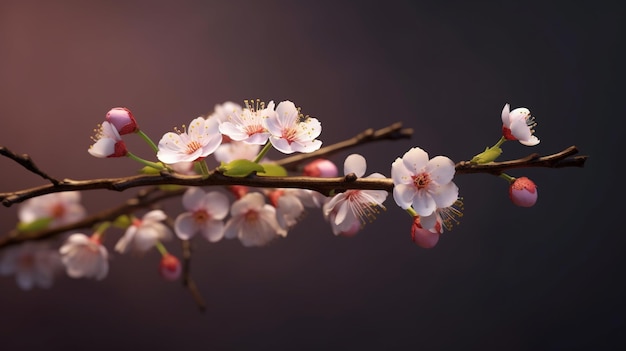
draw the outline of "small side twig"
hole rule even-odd
[[[18,155],[4,146],[0,146],[0,155],[4,156],[16,162],[31,172],[40,176],[45,179],[49,181],[54,185],[56,185],[60,182],[39,169],[32,160],[30,156],[26,154]]]
[[[561,151],[547,156],[540,156],[535,153],[520,159],[498,162],[492,162],[484,164],[475,164],[468,161],[462,161],[456,164],[456,174],[482,173],[486,173],[498,175],[508,169],[540,167],[554,168],[573,167],[582,167],[589,156],[583,155],[584,156],[569,157],[579,152],[576,146],[571,146]]]
[[[196,304],[201,312],[205,312],[207,307],[206,303],[201,294],[195,282],[192,277],[190,272],[191,264],[191,254],[192,256],[191,242],[188,240],[181,240],[182,247],[183,253],[183,284],[190,292]]]
[[[283,159],[276,161],[277,164],[289,170],[295,170],[297,166],[309,160],[321,157],[327,157],[332,154],[366,143],[374,141],[388,140],[409,139],[413,134],[413,128],[402,128],[402,122],[396,122],[386,127],[376,130],[370,128],[360,133],[353,137],[337,143],[321,148],[315,152],[303,154],[299,154],[283,158]]]

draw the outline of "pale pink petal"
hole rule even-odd
[[[455,165],[453,161],[447,157],[443,156],[436,156],[429,161],[425,168],[425,171],[430,174],[431,180],[432,180],[439,184],[446,184],[452,181],[455,173]]]
[[[114,250],[120,253],[126,253],[130,244],[134,239],[135,235],[137,231],[137,227],[135,226],[129,226],[125,232],[125,234],[119,239],[114,248]]]
[[[286,154],[290,154],[294,152],[292,148],[290,143],[286,140],[278,137],[270,136],[270,141],[274,147],[276,149],[281,152]]]
[[[159,222],[167,219],[167,215],[161,210],[152,210],[144,215],[142,218],[143,221],[150,221]]]
[[[222,239],[224,235],[224,223],[220,220],[211,220],[213,221],[208,221],[204,223],[204,224],[201,228],[201,232],[204,237],[210,242],[216,242]]]
[[[185,192],[182,199],[182,203],[184,208],[189,211],[194,211],[200,208],[202,204],[204,197],[206,194],[201,188],[197,187],[189,187]]]
[[[232,140],[241,141],[246,139],[250,136],[248,134],[244,132],[231,122],[224,122],[219,125],[219,130],[222,134],[226,135],[232,139]]]
[[[88,151],[92,156],[100,158],[107,158],[115,153],[115,145],[117,141],[113,139],[109,138],[101,138],[95,142],[88,150]]]
[[[293,152],[309,153],[317,150],[321,147],[322,143],[320,140],[312,140],[314,141],[298,142],[293,142],[291,145]]]
[[[431,215],[435,211],[437,207],[435,202],[433,198],[425,191],[417,191],[413,199],[412,208],[421,216],[426,216]]]
[[[406,168],[402,159],[398,157],[392,164],[391,174],[394,184],[408,184],[413,183],[412,177],[413,173]]]
[[[205,195],[201,201],[201,207],[205,209],[211,216],[214,219],[220,220],[226,217],[230,209],[229,205],[229,201],[227,197],[223,194],[219,192],[213,191]]]
[[[510,107],[508,103],[506,103],[503,108],[501,115],[502,121],[504,126],[509,127],[510,123],[510,117],[509,119],[510,113]]]
[[[337,204],[337,211],[334,222],[337,226],[338,225],[344,221],[350,209],[348,200],[347,200]],[[355,190],[348,190],[349,192]]]
[[[519,140],[526,140],[530,139],[532,133],[531,132],[530,128],[527,124],[525,119],[521,118],[523,119],[517,119],[513,121],[512,122],[510,127],[511,133],[513,136]]]
[[[192,214],[187,212],[179,214],[175,221],[174,226],[175,232],[178,237],[182,240],[190,240],[198,231],[198,227]]]
[[[422,172],[423,169],[427,164],[429,160],[428,155],[425,151],[418,147],[414,147],[405,153],[402,158],[403,163],[406,168],[414,175]]]
[[[532,135],[531,135],[529,139],[523,140],[519,140],[520,143],[526,146],[533,146],[537,145],[540,141],[536,136]]]
[[[416,195],[416,189],[411,185],[402,184],[398,184],[394,186],[393,192],[393,196],[396,203],[399,206],[403,209],[407,209],[409,207],[413,204],[413,200]]]
[[[356,154],[351,154],[345,159],[344,164],[344,176],[350,173],[354,173],[357,177],[361,177],[365,174],[366,168],[366,159],[362,155]]]
[[[458,199],[458,195],[459,189],[453,181],[444,185],[439,186],[434,191],[430,193],[436,204],[437,208],[444,208],[452,206]]]
[[[434,228],[437,222],[437,215],[436,211],[431,214],[432,215],[424,216],[420,216],[420,224],[424,230],[429,230],[433,228]]]

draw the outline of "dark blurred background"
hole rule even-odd
[[[229,99],[240,103],[245,99],[290,100],[323,123],[321,139],[326,145],[348,138],[368,127],[379,128],[399,120],[416,131],[412,140],[367,145],[332,157],[341,166],[349,152],[359,152],[368,159],[368,171],[389,174],[391,161],[416,145],[434,155],[446,155],[456,161],[466,160],[499,139],[503,103],[529,108],[537,119],[540,144],[532,149],[513,142],[505,143],[502,159],[524,156],[531,152],[550,154],[573,144],[590,157],[585,168],[513,170],[511,176],[530,176],[539,187],[539,202],[532,208],[517,208],[509,201],[505,181],[488,175],[459,175],[456,180],[466,205],[461,224],[443,235],[435,249],[420,249],[410,241],[410,218],[388,197],[387,210],[354,238],[334,237],[319,211],[312,211],[287,237],[264,248],[248,249],[233,240],[210,244],[196,237],[192,272],[209,308],[200,314],[188,292],[178,283],[167,283],[156,274],[159,256],[155,250],[142,257],[112,253],[109,277],[99,282],[59,276],[50,290],[20,291],[12,277],[0,277],[0,348],[4,350],[141,347],[147,349],[467,349],[504,350],[621,349],[625,344],[624,265],[623,182],[617,171],[623,147],[624,12],[617,2],[546,2],[384,1],[35,1],[1,0],[0,5],[0,145],[32,156],[39,166],[55,177],[83,179],[132,175],[139,165],[127,159],[95,159],[86,152],[93,129],[111,107],[126,106],[133,111],[144,131],[155,139]],[[0,159],[0,191],[11,191],[45,183],[8,159]],[[133,195],[135,190],[122,193],[94,191],[83,194],[89,212],[110,207]],[[8,233],[17,221],[17,206],[0,209],[0,233]],[[132,152],[149,158],[150,150],[138,140],[127,139]],[[111,249],[121,232],[112,231],[106,245]],[[181,209],[177,201],[165,203],[175,216]],[[168,246],[178,256],[181,249],[172,241]]]

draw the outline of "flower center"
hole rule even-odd
[[[190,155],[191,154],[192,154],[196,151],[202,147],[202,146],[198,141],[192,140],[194,141],[190,141],[187,145],[187,148],[186,153]]]
[[[20,257],[19,258],[19,264],[18,264],[21,269],[32,269],[32,268],[35,264],[35,258],[33,254],[29,253],[18,256]]]
[[[60,203],[56,203],[51,209],[51,213],[52,217],[57,219],[61,218],[65,215],[66,211],[65,207],[64,205]]]
[[[257,220],[259,216],[258,212],[253,210],[249,210],[245,215],[245,220],[248,222],[253,222]]]
[[[296,138],[297,130],[294,128],[287,128],[282,130],[282,138],[285,139],[290,145]]]
[[[259,124],[254,124],[256,125],[246,125],[244,128],[245,131],[248,135],[249,136],[259,133],[263,133],[265,130],[263,126]]]
[[[194,221],[197,223],[203,223],[210,219],[211,217],[209,213],[208,213],[204,210],[198,210],[193,213],[193,214]]]
[[[365,225],[366,221],[372,223],[373,221],[380,212],[380,208],[381,209],[385,210],[385,207],[381,204],[378,203],[370,196],[367,193],[360,190],[349,190],[345,192],[346,198],[351,209],[357,218],[358,217],[362,225]]]
[[[419,174],[412,177],[413,181],[415,187],[419,190],[426,188],[431,182],[430,174],[425,172]]]

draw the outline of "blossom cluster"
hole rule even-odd
[[[28,243],[17,247],[0,259],[0,274],[15,274],[19,286],[25,289],[51,286],[54,273],[64,268],[69,277],[103,279],[109,272],[109,251],[103,243],[109,234],[104,234],[112,227],[122,228],[124,232],[113,247],[118,254],[134,253],[140,255],[155,248],[161,253],[159,272],[166,280],[175,280],[181,275],[181,262],[162,244],[176,237],[181,240],[192,240],[198,234],[211,244],[226,239],[237,239],[246,247],[263,246],[287,234],[306,214],[308,209],[319,209],[334,235],[352,237],[384,209],[388,194],[387,190],[367,190],[351,189],[328,196],[308,189],[286,188],[253,188],[242,186],[229,186],[222,189],[204,189],[200,187],[187,187],[182,196],[182,211],[173,217],[158,209],[151,210],[140,217],[126,213],[114,221],[100,223],[91,234],[83,232],[68,233],[59,249]],[[248,176],[252,171],[273,175],[267,170],[273,162],[265,157],[270,147],[287,155],[295,152],[310,153],[320,149],[321,123],[315,118],[303,115],[292,101],[262,103],[257,100],[245,102],[244,106],[231,102],[215,106],[212,114],[195,118],[188,124],[164,134],[156,144],[142,132],[132,112],[128,108],[119,107],[111,109],[98,127],[88,152],[98,158],[129,157],[152,169],[188,175],[209,176],[207,161],[213,160],[220,165],[215,170],[230,176]],[[411,238],[419,247],[432,248],[437,244],[444,228],[450,230],[462,215],[462,205],[458,186],[453,182],[456,164],[446,156],[429,157],[427,151],[414,146],[391,163],[390,178],[393,182],[392,196],[396,204],[412,217]],[[83,219],[87,212],[80,202],[80,192],[62,192],[37,197],[27,201],[19,208],[20,231],[50,228]],[[528,109],[520,108],[510,111],[507,103],[502,111],[502,137],[498,143],[472,159],[476,163],[490,163],[501,153],[500,146],[505,140],[517,140],[528,147],[540,143],[534,135],[535,122]],[[538,196],[534,183],[526,177],[516,178],[501,174],[509,183],[509,195],[514,204],[525,207],[533,206]],[[367,160],[360,154],[350,154],[343,163],[343,173],[357,178],[388,179],[384,174],[376,172],[366,176]],[[316,159],[302,167],[301,175],[312,177],[338,177],[338,167],[329,159]],[[122,137],[137,133],[154,149],[156,160],[144,160],[129,151]],[[286,176],[288,171],[281,169],[278,173]]]

